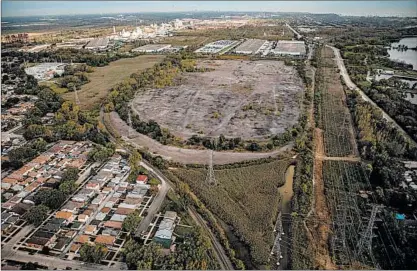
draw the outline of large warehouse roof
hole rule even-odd
[[[277,44],[276,48],[272,50],[273,53],[278,54],[283,54],[298,55],[302,55],[306,54],[306,50],[304,41],[289,41],[280,40]]]
[[[161,51],[165,49],[169,48],[172,46],[169,44],[148,44],[134,49],[131,51],[136,52],[156,52]]]
[[[267,42],[266,40],[254,39],[249,39],[247,40],[236,48],[236,50],[235,50],[237,54],[256,54],[261,47]]]
[[[109,42],[109,38],[105,37],[106,38],[98,38],[91,41],[87,44],[85,48],[88,49],[105,48],[107,47]]]

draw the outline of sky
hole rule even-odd
[[[243,11],[300,12],[323,13],[334,13],[344,15],[350,15],[365,16],[369,15],[378,16],[408,16],[417,17],[417,1],[9,1],[2,0],[1,5],[2,17],[40,15],[65,15],[111,13],[160,12],[205,11]]]

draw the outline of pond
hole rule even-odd
[[[417,46],[417,37],[410,37],[408,38],[404,38],[397,42],[391,44],[391,49],[388,50],[389,56],[390,59],[396,61],[402,61],[413,65],[413,70],[417,70],[417,51],[409,49],[405,51],[400,51],[392,48],[397,47],[399,45],[405,45],[409,48],[413,48]]]

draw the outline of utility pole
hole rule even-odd
[[[217,180],[215,179],[213,165],[213,157],[214,151],[212,150],[210,150],[209,155],[209,160],[208,173],[206,179],[206,183],[210,185],[217,185]],[[212,139],[211,142],[214,149],[216,149],[217,144],[215,139]]]

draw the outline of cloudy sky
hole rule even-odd
[[[399,16],[408,16],[417,17],[417,1],[5,1],[3,0],[1,4],[3,17],[16,16],[43,15],[84,14],[115,13],[136,12],[159,12],[182,11],[268,11],[326,13],[333,13],[345,15],[364,15]]]

